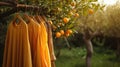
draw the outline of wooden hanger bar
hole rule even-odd
[[[0,2],[0,7],[3,6],[12,7],[14,9],[12,9],[1,14],[0,13],[0,18],[2,18],[10,15],[16,12],[21,11],[27,11],[25,10],[30,11],[34,11],[32,12],[37,11],[42,11],[40,10],[45,11],[48,9],[42,7],[30,5],[20,4],[15,3],[17,4],[13,3],[3,2]]]
[[[23,4],[19,4],[15,3],[17,4],[13,3],[1,2],[0,1],[0,6],[5,6],[14,8],[15,7],[19,9],[23,8],[24,9],[29,9],[27,10],[31,9],[35,9],[33,10],[40,9],[38,10],[42,9],[38,6],[28,5]]]
[[[38,6],[28,5],[23,4],[19,4],[12,2],[14,3],[10,2],[0,2],[0,6],[3,6],[12,7],[25,8],[40,8]]]
[[[2,6],[13,7],[14,5],[7,2],[0,2],[0,6]]]

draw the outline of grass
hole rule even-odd
[[[86,67],[85,62],[86,52],[85,48],[73,48],[70,50],[69,50],[65,48],[64,47],[61,51],[61,55],[57,58],[56,63],[56,67]],[[109,50],[105,50],[105,49],[100,52],[100,48],[95,48],[94,51],[95,51],[92,58],[92,67],[120,67],[120,60],[116,59],[115,54],[113,51]]]

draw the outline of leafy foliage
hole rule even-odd
[[[84,33],[84,29],[87,28],[93,32],[99,31],[101,33],[105,36],[114,37],[118,37],[116,38],[120,37],[119,32],[120,34],[119,30],[120,32],[120,27],[119,29],[120,23],[120,18],[119,20],[120,14],[120,7],[119,2],[114,5],[109,6],[107,7],[103,10],[101,10],[101,7],[98,7],[98,9],[94,14],[86,16],[83,16],[79,19],[77,21],[79,24],[77,28],[78,29],[80,33]]]
[[[120,34],[120,27],[119,29],[120,25],[120,18],[119,20],[120,14],[120,8],[119,1],[118,3],[112,6],[107,7],[106,10],[107,20],[108,18],[108,25],[107,23],[108,27],[106,30],[105,35],[107,36],[116,37],[120,37],[119,32]]]

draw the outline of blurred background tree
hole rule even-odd
[[[83,35],[83,38],[86,44],[87,52],[87,58],[86,56],[87,63],[88,65],[92,64],[90,62],[92,56],[93,50],[93,48],[91,40],[96,36],[103,36],[107,38],[107,37],[111,37],[115,39],[116,41],[114,42],[117,42],[115,46],[117,48],[116,51],[116,55],[118,59],[120,56],[120,48],[119,41],[120,43],[119,34],[119,29],[120,31],[119,26],[119,21],[120,23],[119,17],[119,13],[120,7],[119,7],[120,5],[118,4],[119,2],[114,5],[110,5],[112,6],[105,7],[104,11],[102,10],[100,9],[102,8],[99,9],[91,15],[83,16],[76,21],[79,23],[79,24],[77,28],[79,32],[79,33]],[[107,45],[108,47],[108,44]]]

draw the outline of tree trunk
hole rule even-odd
[[[92,43],[90,39],[84,38],[84,39],[86,46],[87,53],[86,58],[86,65],[87,67],[91,67],[91,61],[93,50],[93,48]]]
[[[91,67],[91,60],[93,52],[93,48],[91,40],[92,39],[94,35],[92,34],[95,34],[88,29],[85,29],[84,32],[85,32],[83,36],[84,41],[86,45],[87,54],[86,57],[86,67]]]

